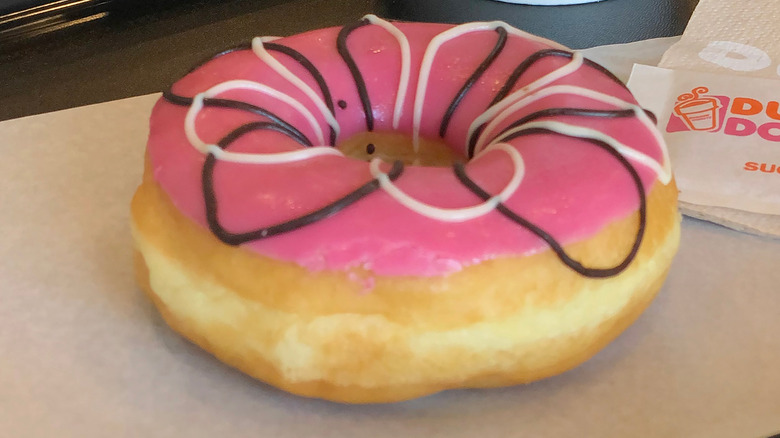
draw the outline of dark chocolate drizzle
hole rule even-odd
[[[275,123],[284,127],[290,132],[294,134],[294,138],[300,143],[306,146],[312,146],[313,144],[305,135],[292,125],[265,108],[259,107],[245,102],[228,99],[214,98],[204,98],[203,103],[204,107],[216,107],[244,111],[265,117]],[[193,102],[193,98],[179,96],[168,90],[163,93],[163,98],[173,104],[183,106],[190,106]]]
[[[547,232],[501,203],[495,208],[500,214],[542,239],[565,265],[586,277],[603,278],[616,275],[623,271],[636,256],[644,236],[647,218],[647,202],[643,184],[637,171],[626,158],[608,144],[600,140],[571,136],[543,128],[532,128],[507,135],[503,140],[507,142],[522,136],[548,134],[578,139],[594,145],[606,151],[626,169],[636,187],[639,198],[639,220],[636,238],[628,254],[617,266],[605,268],[587,267],[567,254],[561,244]],[[218,203],[214,188],[214,169],[218,161],[211,151],[205,159],[202,171],[202,185],[208,225],[212,232],[226,244],[237,245],[293,231],[334,215],[380,188],[379,179],[373,179],[333,202],[302,216],[273,225],[237,233],[225,230],[218,220]],[[268,122],[253,122],[240,126],[221,139],[217,145],[223,150],[248,133],[260,130],[271,130],[287,136],[305,147],[313,146],[312,142],[300,131],[268,110],[244,102],[227,99],[207,98],[202,101],[205,106],[245,111],[267,118]],[[337,51],[351,72],[365,114],[366,126],[369,131],[374,130],[374,118],[364,78],[347,47],[347,39],[354,30],[371,23],[365,19],[341,28],[336,41]],[[626,118],[635,116],[633,109],[603,110],[583,108],[548,108],[525,116],[503,129],[494,139],[504,135],[511,129],[542,118],[565,116],[611,118]],[[499,26],[497,43],[471,76],[466,81],[448,107],[441,122],[439,134],[444,137],[452,116],[467,93],[503,50],[507,39],[507,30]],[[524,73],[540,60],[550,56],[572,58],[573,52],[557,49],[544,49],[533,54],[519,64],[507,78],[504,84],[494,97],[489,106],[496,104],[510,93]],[[329,110],[335,114],[332,96],[322,74],[306,57],[291,48],[275,43],[265,43],[265,47],[289,56],[301,64],[312,76],[318,85]],[[453,168],[455,176],[467,189],[484,201],[493,197],[468,176],[463,163],[454,163]],[[176,95],[170,89],[162,94],[165,100],[175,105],[188,106],[192,104],[193,98]],[[624,88],[624,84],[610,72],[592,61],[585,59],[584,65],[597,70]],[[191,71],[216,58],[240,50],[251,50],[251,44],[244,44],[226,50],[195,66]],[[468,140],[468,157],[473,156],[477,139],[484,129],[485,124],[479,126]],[[387,176],[394,181],[402,175],[403,164],[396,160]],[[331,127],[331,146],[336,143],[335,133]],[[340,99],[336,104],[343,109],[348,105]],[[645,109],[646,114],[656,123],[656,117]]]
[[[448,107],[442,119],[439,131],[439,135],[442,139],[446,134],[447,129],[455,111],[460,104],[462,100],[475,83],[493,63],[503,50],[507,39],[507,31],[503,27],[499,27],[495,30],[498,34],[498,40],[494,47],[484,60],[480,63],[476,69],[463,85]]]
[[[491,142],[512,129],[539,119],[552,117],[569,116],[591,117],[602,118],[620,118],[635,117],[634,111],[630,109],[622,110],[602,110],[579,108],[548,108],[527,115],[511,123],[491,139]]]
[[[276,51],[284,54],[295,60],[309,72],[317,84],[319,88],[327,108],[335,116],[335,109],[332,96],[325,80],[321,73],[311,61],[299,52],[289,47],[279,44],[269,42],[262,45],[268,50]],[[332,125],[330,128],[330,145],[335,147],[336,139],[336,133]]]
[[[372,108],[364,79],[347,46],[347,40],[350,34],[355,30],[359,28],[371,24],[367,18],[343,27],[339,33],[337,39],[337,51],[347,66],[354,80],[363,109],[365,116],[366,128],[370,133],[374,128],[374,120]]]
[[[529,70],[536,63],[547,57],[554,56],[572,59],[573,52],[556,49],[545,49],[534,53],[524,60],[514,69],[488,106],[491,107],[507,97],[523,74]],[[622,87],[627,90],[626,86],[622,81],[609,71],[600,65],[588,59],[583,59],[583,64],[596,70],[605,75],[611,80]],[[468,150],[467,154],[469,158],[473,158],[476,142],[484,129],[485,123],[476,128],[468,140]],[[613,117],[607,114],[596,115],[592,114],[579,114],[584,116]]]
[[[245,232],[236,233],[228,231],[221,225],[218,216],[218,203],[214,188],[214,170],[217,160],[213,153],[208,153],[202,169],[202,186],[206,209],[207,222],[210,229],[220,240],[229,245],[239,245],[247,242],[259,240],[296,230],[329,217],[348,207],[381,187],[378,179],[372,179],[353,191],[330,203],[316,210],[291,220]],[[230,133],[218,142],[217,146],[224,150],[245,134],[258,130],[269,129],[288,135],[290,133],[278,124],[266,122],[256,122],[241,126]],[[392,181],[396,180],[403,172],[403,163],[396,160],[388,173],[388,178]]]
[[[222,150],[244,135],[254,131],[267,130],[275,131],[285,135],[294,140],[303,146],[313,146],[309,143],[303,142],[298,137],[296,132],[290,130],[287,126],[272,122],[262,122],[258,121],[245,124],[235,129],[220,140],[217,144]]]
[[[646,198],[642,181],[635,168],[618,152],[608,144],[599,140],[569,136],[550,130],[542,128],[534,128],[515,133],[507,137],[506,142],[521,136],[543,133],[559,135],[589,142],[606,151],[619,162],[629,173],[637,189],[640,201],[639,209],[639,222],[636,238],[629,252],[623,260],[616,266],[607,268],[598,268],[586,267],[569,256],[555,238],[538,226],[514,212],[503,203],[499,203],[496,208],[505,217],[531,232],[545,241],[563,263],[583,276],[595,278],[604,278],[616,275],[623,271],[635,257],[642,242],[646,225]],[[469,178],[462,163],[455,163],[453,166],[454,172],[460,182],[467,188],[484,201],[493,197]]]
[[[335,109],[332,96],[328,86],[322,74],[311,61],[298,51],[287,46],[271,42],[266,42],[262,44],[266,50],[275,51],[288,56],[300,64],[312,77],[319,88],[326,106],[335,117]],[[292,130],[298,133],[297,138],[307,138],[301,132],[271,112],[263,108],[243,102],[226,99],[218,99],[206,98],[203,106],[212,106],[246,111],[266,117],[279,124],[285,125]],[[202,61],[187,72],[190,73],[212,60],[233,52],[251,50],[253,46],[249,43],[239,45],[220,52],[208,59]],[[163,93],[163,97],[170,102],[177,105],[188,106],[192,105],[192,99],[174,94],[170,88]],[[333,127],[330,127],[329,145],[334,146],[336,141],[336,133]],[[307,146],[311,146],[311,142],[306,139]]]

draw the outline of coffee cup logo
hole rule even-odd
[[[718,116],[718,109],[721,108],[721,104],[717,98],[709,96],[703,96],[701,95],[710,91],[707,87],[696,87],[689,93],[685,93],[678,96],[674,111],[687,126],[690,130],[699,131],[717,131],[720,127],[720,119]]]

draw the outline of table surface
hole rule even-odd
[[[245,42],[258,35],[288,35],[307,30],[349,22],[369,13],[410,20],[463,21],[503,19],[517,26],[579,48],[599,44],[622,42],[680,33],[698,0],[608,0],[595,4],[554,7],[518,6],[487,0],[453,0],[458,7],[450,7],[441,0],[415,1],[419,8],[411,10],[406,0],[226,0],[218,2],[203,0],[179,0],[164,2],[145,0],[110,0],[118,8],[102,19],[76,25],[42,36],[10,44],[2,40],[3,33],[0,28],[0,120],[8,119],[161,91],[188,70],[191,65],[226,47]],[[606,27],[597,38],[584,32],[583,24]],[[75,15],[68,24],[78,23],[80,19]],[[464,12],[464,2],[469,2],[468,11]],[[507,15],[508,10],[519,13]]]

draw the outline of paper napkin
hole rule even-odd
[[[669,49],[664,55],[658,67],[667,69],[700,71],[732,75],[735,80],[746,77],[780,80],[780,40],[777,36],[777,26],[780,21],[780,3],[776,0],[753,0],[745,1],[723,0],[701,0],[690,21],[680,41]],[[681,209],[688,215],[721,224],[736,229],[757,234],[780,236],[780,216],[761,214],[728,207],[696,204],[681,202]],[[778,144],[775,162],[780,163],[780,142]]]

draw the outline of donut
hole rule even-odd
[[[381,403],[407,400],[454,388],[487,388],[522,384],[557,375],[586,361],[628,327],[649,304],[664,281],[680,241],[677,194],[665,146],[652,114],[642,109],[622,83],[602,67],[553,42],[522,32],[502,22],[478,22],[459,25],[393,22],[370,15],[354,23],[281,38],[259,37],[206,59],[164,92],[151,114],[143,180],[131,203],[137,280],[168,324],[176,331],[230,366],[289,393],[347,403]]]

